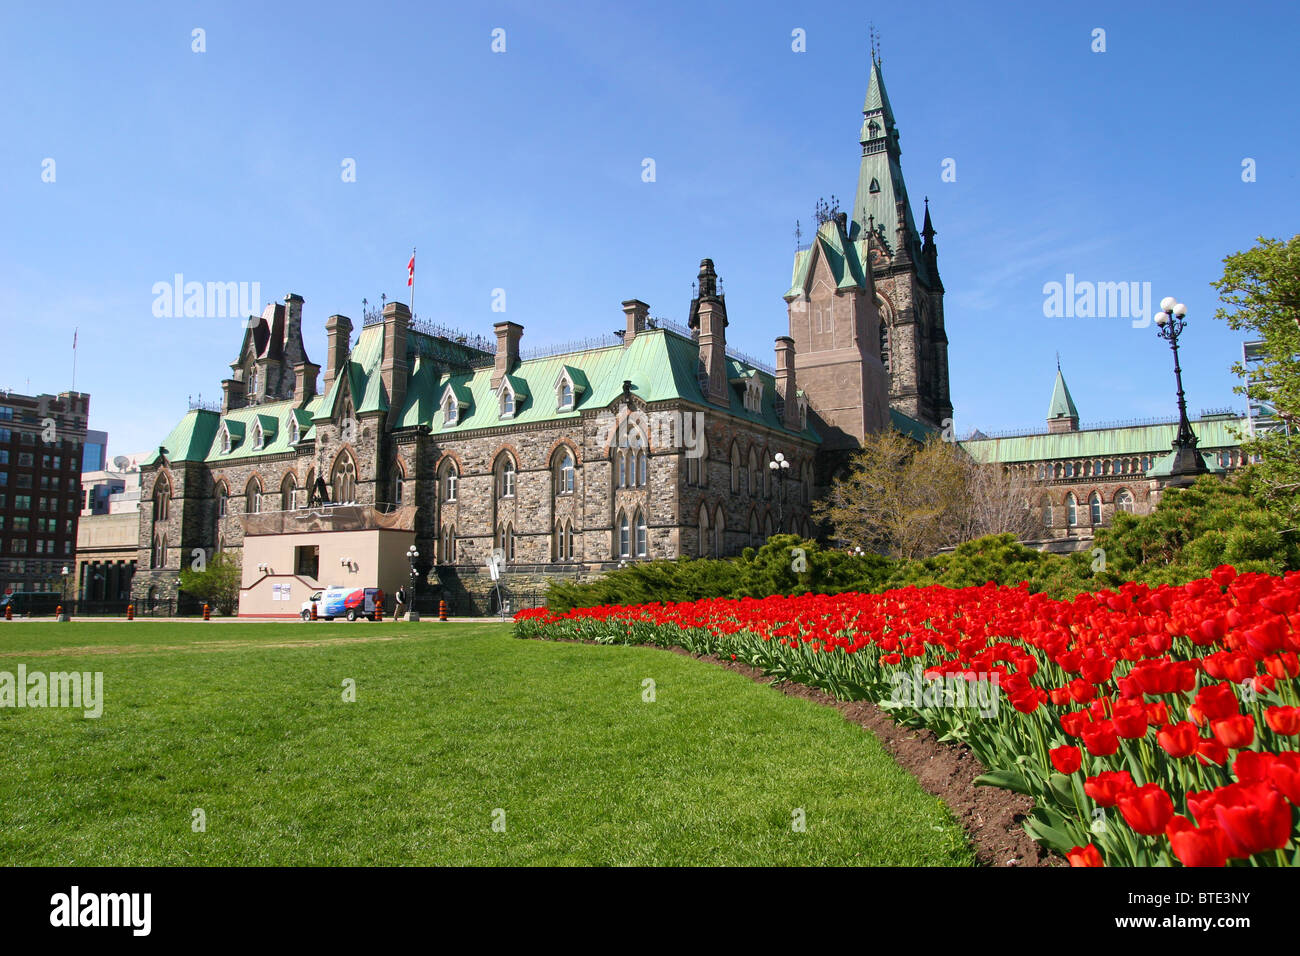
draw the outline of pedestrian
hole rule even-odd
[[[399,587],[395,595],[396,604],[394,618],[396,620],[401,618],[405,610],[405,606],[407,603],[407,593],[405,587]]]

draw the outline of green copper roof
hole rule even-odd
[[[166,449],[167,459],[172,462],[202,460],[211,446],[219,428],[220,416],[217,412],[202,410],[190,410],[161,442],[161,447]],[[140,464],[148,466],[160,462],[160,453],[157,450]]]
[[[352,398],[354,410],[357,415],[388,411],[388,397],[383,387],[379,371],[383,356],[384,327],[381,323],[362,328],[358,341],[351,351],[344,372],[335,378],[323,401],[313,407],[317,421],[328,419],[332,413],[345,380]]]
[[[1097,429],[1006,438],[990,438],[964,441],[960,444],[975,458],[983,462],[1013,463],[1076,458],[1081,459],[1122,455],[1166,454],[1178,432],[1178,423]],[[1242,440],[1236,433],[1245,430],[1245,419],[1209,419],[1192,423],[1199,442],[1198,447],[1205,450],[1222,449],[1239,446]]]
[[[1079,415],[1071,396],[1060,369],[1058,368],[1047,419],[1067,418],[1078,419]]]
[[[1177,452],[1172,450],[1153,464],[1152,468],[1146,472],[1146,476],[1152,478],[1167,477],[1172,474]],[[1216,457],[1208,457],[1202,452],[1201,457],[1207,468],[1212,474],[1226,474],[1227,470],[1219,464]]]
[[[809,275],[816,260],[815,251],[822,256],[827,263],[838,290],[868,289],[864,266],[866,250],[866,241],[856,242],[846,238],[835,220],[828,220],[820,225],[811,247],[796,253],[791,285],[784,297],[789,300],[803,294],[806,288]]]
[[[442,373],[434,384],[433,413],[424,394],[428,384],[412,380],[398,427],[429,425],[436,434],[451,434],[487,428],[578,418],[583,411],[607,407],[622,393],[624,380],[631,381],[632,394],[647,403],[678,399],[707,407],[697,379],[698,349],[697,343],[665,328],[638,332],[631,343],[522,361],[511,373],[511,382],[521,396],[514,416],[501,420],[491,380],[494,370],[490,367],[454,374]],[[740,389],[730,388],[730,415],[787,432],[776,414],[774,376],[728,357],[727,380],[752,372],[764,386],[762,410],[754,413],[745,408]],[[565,367],[578,371],[586,382],[571,410],[559,411],[555,387]],[[458,397],[468,392],[468,404],[455,424],[446,425],[442,408],[437,404],[449,383]],[[801,433],[810,441],[820,440],[810,428]]]
[[[933,427],[919,421],[892,407],[890,411],[891,426],[898,432],[920,443],[924,443],[928,439],[934,436],[938,432]]]

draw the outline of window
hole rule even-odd
[[[301,433],[300,426],[295,415],[291,413],[289,417],[289,423],[290,443],[295,445],[299,443],[301,439]]]
[[[252,439],[254,450],[264,448],[264,433],[260,421],[254,420]]]
[[[1073,527],[1077,526],[1077,503],[1074,494],[1071,493],[1067,495],[1066,503],[1067,521],[1068,526]]]
[[[713,553],[715,557],[721,557],[725,552],[725,515],[720,503],[716,509],[713,525]]]
[[[644,487],[648,484],[648,452],[641,451],[636,454],[637,480],[637,486]]]
[[[220,434],[221,454],[230,454],[232,447],[232,442],[231,435],[227,427],[223,423]]]
[[[1115,503],[1118,510],[1124,512],[1132,514],[1134,510],[1134,500],[1132,495],[1129,491],[1122,489],[1116,495]]]
[[[627,487],[627,458],[626,453],[622,451],[616,452],[617,464],[617,487],[622,488]]]
[[[1090,496],[1089,505],[1091,524],[1095,526],[1102,524],[1102,502],[1099,494],[1095,492]]]
[[[153,521],[162,523],[168,519],[169,509],[169,503],[171,495],[168,478],[164,474],[156,481],[153,496]]]
[[[762,484],[758,455],[756,449],[751,449],[748,458],[748,476],[744,483],[743,492],[757,497],[761,494]]]
[[[733,494],[740,492],[741,472],[741,454],[738,446],[733,442],[731,451],[730,472],[730,489]]]
[[[14,516],[13,526],[13,530],[18,531],[26,531],[30,529],[30,518],[27,516]]]
[[[229,493],[227,487],[222,483],[217,490],[217,512],[218,518],[223,518],[227,516],[228,512],[228,499]]]
[[[444,525],[439,540],[439,559],[444,563],[454,562],[456,557],[456,538],[454,525]]]
[[[393,504],[400,507],[403,503],[403,484],[403,475],[399,473],[393,477],[392,502]]]
[[[18,467],[34,467],[34,454],[29,452],[20,452],[18,456]]]
[[[262,501],[262,487],[258,478],[254,477],[249,482],[246,488],[245,514],[255,514],[260,513]]]
[[[444,425],[454,425],[458,423],[459,419],[459,404],[453,393],[449,390],[444,401],[443,409],[444,421]]]
[[[498,470],[498,495],[502,498],[513,498],[516,490],[516,467],[512,458],[508,454],[502,456]]]
[[[504,554],[507,561],[513,561],[515,556],[515,547],[513,527],[510,523],[502,525],[498,525],[495,540],[495,547],[501,550]]]
[[[27,540],[22,538],[11,539],[11,546],[10,550],[15,553],[26,553],[28,544]]]
[[[559,561],[569,561],[573,559],[574,555],[572,522],[568,521],[556,523],[553,544],[553,559]]]
[[[295,569],[295,574],[313,579],[319,579],[319,545],[314,545],[297,547],[294,549],[295,557],[294,563]]]
[[[331,478],[332,494],[333,501],[339,503],[356,501],[356,467],[349,455],[343,454],[336,460]]]
[[[1070,478],[1074,477],[1074,462],[1067,462],[1064,467],[1065,469],[1065,477]]]
[[[159,534],[154,537],[153,546],[151,552],[151,568],[157,569],[165,567],[166,557],[166,536]]]
[[[618,546],[618,555],[621,557],[631,557],[631,549],[630,526],[628,518],[625,513],[620,512],[618,526],[618,533],[619,537]]]
[[[514,393],[507,383],[502,389],[500,395],[500,418],[509,418],[514,416],[516,408],[516,402]]]
[[[456,501],[458,479],[458,475],[454,468],[447,473],[445,480],[445,501],[452,502]]]
[[[562,379],[559,387],[558,402],[558,410],[569,410],[573,408],[574,404],[574,394],[573,387],[567,378]]]
[[[1053,507],[1050,499],[1044,496],[1041,502],[1042,518],[1043,525],[1047,528],[1053,527]]]
[[[710,525],[709,512],[707,505],[702,503],[698,515],[698,556],[703,557],[707,556],[710,543],[709,536]]]
[[[635,552],[638,557],[646,557],[648,552],[648,529],[644,513],[638,510],[636,517],[635,528]]]
[[[5,465],[9,464],[10,460],[10,454],[8,450],[0,450],[0,465]]]
[[[558,494],[566,495],[574,493],[575,479],[575,466],[573,454],[566,449],[560,454],[556,486]]]

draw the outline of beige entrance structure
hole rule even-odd
[[[414,524],[416,508],[411,506],[382,511],[369,505],[347,504],[243,516],[244,534],[239,612],[241,616],[299,617],[302,604],[315,592],[328,586],[378,587],[384,590],[386,610],[390,610],[396,589],[410,582],[406,551],[415,541]]]

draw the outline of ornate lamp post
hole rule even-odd
[[[414,606],[418,581],[417,562],[420,555],[413,543],[406,553],[409,565],[410,587],[406,609],[408,620],[418,620],[418,616]]]
[[[783,517],[784,482],[791,465],[779,451],[769,463],[769,467],[772,471],[778,483],[778,533],[782,531]]]
[[[1187,414],[1178,349],[1178,339],[1186,324],[1187,307],[1172,297],[1165,297],[1160,304],[1161,310],[1155,317],[1158,335],[1169,342],[1173,353],[1178,403],[1180,416],[1178,432],[1172,446],[1174,455],[1170,472],[1171,484],[1178,486],[1190,484],[1198,476],[1208,472],[1203,458],[1197,450],[1198,439],[1193,430]]]

